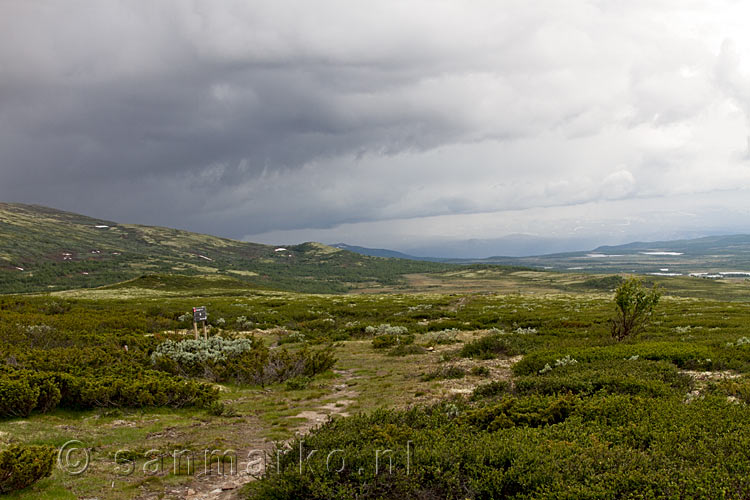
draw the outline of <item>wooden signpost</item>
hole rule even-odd
[[[194,327],[195,339],[197,340],[199,337],[197,325],[199,321],[203,323],[203,329],[204,339],[207,339],[207,333],[206,322],[208,314],[205,306],[193,307],[193,315],[194,321],[193,323]]]

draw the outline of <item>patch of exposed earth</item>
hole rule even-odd
[[[233,436],[233,441],[244,443],[241,448],[236,449],[237,465],[233,468],[227,462],[222,472],[214,459],[208,474],[206,473],[202,457],[198,459],[199,464],[194,479],[185,485],[167,487],[163,493],[149,493],[136,497],[140,500],[172,499],[199,500],[235,500],[239,498],[239,493],[244,485],[256,479],[262,471],[255,465],[263,452],[272,457],[275,444],[267,440],[258,438],[259,430],[251,425],[246,427],[233,429],[226,434]],[[292,418],[304,420],[294,429],[296,436],[303,435],[335,416],[349,416],[345,409],[354,402],[359,393],[350,388],[350,382],[356,378],[350,370],[333,370],[340,377],[337,384],[333,386],[333,392],[320,399],[320,405],[311,410],[302,411]],[[169,433],[172,429],[165,429],[164,433]]]
[[[305,419],[305,421],[295,428],[295,435],[303,435],[334,416],[338,416],[345,417],[349,415],[346,411],[347,407],[355,402],[358,392],[350,388],[350,382],[358,377],[354,376],[351,370],[334,370],[334,372],[341,377],[340,383],[333,386],[334,391],[333,398],[328,398],[326,403],[312,410],[303,411],[293,417],[296,418]]]
[[[272,453],[273,444],[259,437],[261,430],[257,422],[251,418],[244,418],[226,426],[226,435],[233,437],[231,442],[243,444],[233,449],[229,454],[236,458],[232,461],[219,465],[217,457],[227,450],[215,450],[216,455],[206,458],[203,450],[196,452],[193,465],[194,475],[192,480],[185,484],[168,486],[161,492],[145,491],[134,498],[138,500],[176,499],[199,500],[228,500],[238,498],[239,489],[248,482],[254,479],[254,474],[258,473],[257,467],[252,465],[262,453]],[[168,427],[164,431],[148,435],[150,439],[175,439],[185,435],[185,429],[179,430],[173,427]],[[166,460],[166,469],[159,474],[169,475],[174,464],[174,457],[168,456]]]
[[[449,394],[470,394],[478,386],[491,381],[504,380],[510,381],[512,377],[512,366],[523,358],[519,355],[510,358],[485,360],[463,359],[454,362],[446,366],[455,366],[461,368],[468,374],[472,367],[481,366],[488,368],[490,374],[478,377],[468,375],[460,379],[444,380],[441,385]]]

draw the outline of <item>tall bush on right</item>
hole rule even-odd
[[[618,341],[634,336],[645,330],[649,323],[652,314],[659,302],[661,295],[661,289],[656,286],[650,289],[646,288],[641,278],[628,278],[615,289],[614,301],[616,308],[615,318],[610,319],[612,337]]]

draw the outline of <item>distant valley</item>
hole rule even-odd
[[[569,252],[525,257],[496,256],[480,259],[455,259],[416,257],[390,250],[366,248],[341,244],[337,247],[366,255],[393,256],[444,263],[465,264],[493,264],[513,266],[524,266],[547,270],[568,272],[605,273],[634,273],[661,276],[679,276],[690,275],[709,278],[732,277],[750,277],[750,235],[727,235],[681,240],[646,242],[637,242],[614,246],[601,246],[588,251]]]
[[[503,276],[508,287],[508,273],[520,270],[552,271],[549,281],[556,290],[585,279],[588,274],[640,273],[657,278],[681,277],[734,278],[750,277],[750,235],[717,236],[685,240],[633,243],[616,246],[601,246],[593,250],[524,257],[499,256],[480,259],[449,259],[418,257],[387,249],[375,249],[338,243],[331,246],[313,242],[294,245],[274,246],[234,240],[169,228],[118,223],[35,205],[0,203],[0,293],[41,292],[105,286],[150,275],[222,276],[224,288],[232,281],[238,286],[313,293],[380,292],[408,289],[412,291],[445,289],[446,283],[464,290],[500,286],[495,280]],[[569,283],[562,275],[583,275]],[[492,280],[482,285],[477,279],[492,276]]]

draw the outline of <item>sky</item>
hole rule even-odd
[[[0,201],[35,203],[120,222],[168,226],[262,243],[289,244],[312,240],[400,250],[420,255],[480,257],[594,248],[599,245],[750,231],[750,3],[731,0],[613,0],[299,1],[164,0],[90,1],[0,0]]]

